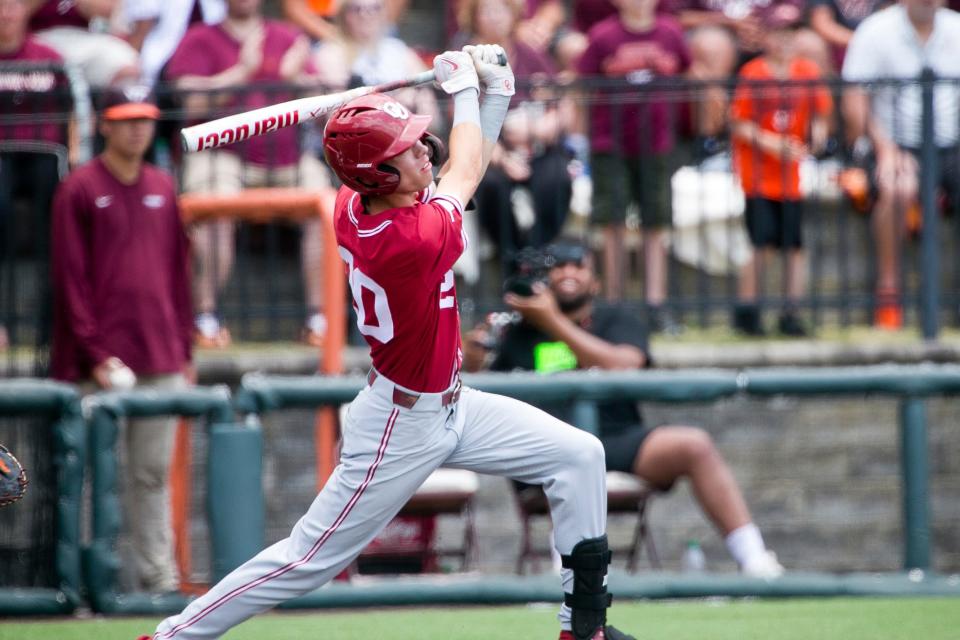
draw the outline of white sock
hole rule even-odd
[[[569,606],[562,604],[560,610],[557,615],[557,619],[560,623],[561,630],[570,631],[572,630],[571,620],[572,616],[572,612]],[[561,568],[561,585],[564,592],[572,594],[574,578],[572,569]]]
[[[748,560],[758,554],[762,554],[766,552],[766,548],[762,538],[761,532],[755,524],[751,522],[736,529],[727,535],[725,539],[726,546],[730,554],[739,566],[743,566]]]

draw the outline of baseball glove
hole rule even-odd
[[[28,482],[25,470],[19,462],[6,447],[0,444],[0,507],[9,505],[21,499],[25,493]]]

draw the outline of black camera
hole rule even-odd
[[[524,297],[532,296],[534,284],[538,282],[546,283],[548,279],[548,273],[555,263],[555,259],[551,253],[541,248],[527,247],[515,253],[511,261],[512,273],[504,281],[503,290]]]

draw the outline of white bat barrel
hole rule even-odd
[[[353,90],[325,96],[308,97],[268,106],[188,127],[181,130],[181,141],[185,152],[196,152],[217,148],[269,133],[278,129],[288,127],[320,117],[353,98],[373,91],[371,87],[362,87]]]

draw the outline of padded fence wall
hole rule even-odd
[[[13,451],[26,469],[30,483],[24,499],[0,510],[0,607],[0,614],[44,614],[69,613],[79,604],[80,584],[80,511],[85,451],[85,426],[80,415],[79,399],[73,387],[42,380],[6,380],[0,387],[0,441]]]

